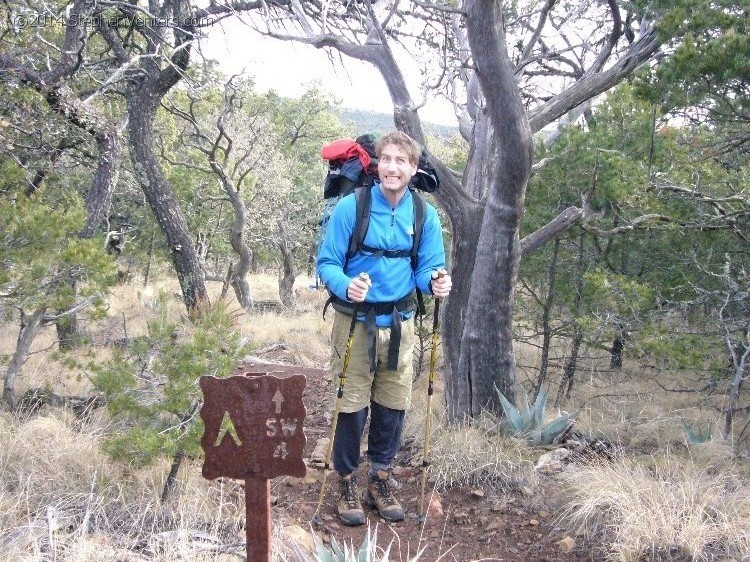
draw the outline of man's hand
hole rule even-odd
[[[447,297],[450,292],[452,285],[451,277],[450,276],[445,269],[441,269],[432,273],[432,278],[430,282],[431,291],[435,298],[442,298]]]
[[[348,299],[354,302],[364,302],[368,291],[372,283],[367,273],[362,272],[358,278],[352,279],[347,289],[347,295]]]

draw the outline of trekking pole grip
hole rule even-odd
[[[433,319],[433,335],[437,333],[439,325],[439,309],[440,301],[441,297],[435,296],[435,301]],[[432,279],[439,279],[447,275],[447,271],[441,268],[432,274]]]

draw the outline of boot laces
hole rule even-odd
[[[341,500],[345,502],[348,508],[355,509],[360,507],[356,492],[356,481],[354,477],[349,478],[341,478],[340,483]]]
[[[397,501],[391,490],[390,481],[391,474],[389,472],[386,478],[381,479],[378,474],[375,478],[374,482],[380,501],[387,505],[397,504]]]

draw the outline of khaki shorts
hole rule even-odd
[[[411,399],[414,336],[414,317],[402,322],[401,341],[399,351],[398,368],[395,372],[386,368],[391,329],[387,328],[377,328],[376,357],[376,373],[370,373],[370,363],[366,338],[366,328],[363,321],[356,323],[340,411],[344,413],[352,413],[369,406],[371,401],[395,410],[407,410]],[[334,379],[334,388],[337,393],[351,322],[351,317],[336,310],[332,332],[331,367]]]

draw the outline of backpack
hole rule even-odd
[[[332,199],[337,200],[347,195],[360,186],[371,186],[377,178],[377,160],[374,145],[376,136],[370,134],[358,136],[356,140],[346,139],[341,139],[323,147],[321,151],[322,158],[328,161],[328,170],[325,181],[323,198],[327,200]]]
[[[328,161],[329,167],[324,186],[324,199],[338,198],[346,196],[358,187],[371,186],[377,178],[377,159],[375,151],[375,137],[372,133],[358,136],[354,141],[350,139],[341,139],[323,147],[320,152],[323,159]],[[416,172],[409,186],[420,191],[431,193],[437,190],[439,186],[439,181],[435,170],[428,162],[424,149],[420,156]]]
[[[347,254],[347,261],[362,247],[369,223],[370,189],[377,178],[377,159],[375,151],[375,134],[365,134],[354,139],[341,139],[323,147],[320,152],[323,159],[328,161],[329,167],[324,186],[324,208],[321,216],[316,257],[325,238],[329,219],[334,206],[341,198],[353,192],[357,193],[357,188],[366,188],[367,197],[357,196],[357,217],[354,231]],[[417,171],[410,184],[415,206],[414,245],[411,251],[412,267],[416,270],[416,251],[419,245],[424,221],[424,199],[417,194],[417,190],[432,193],[438,189],[439,181],[435,169],[428,163],[424,149],[419,160]],[[319,287],[316,275],[315,289]]]

